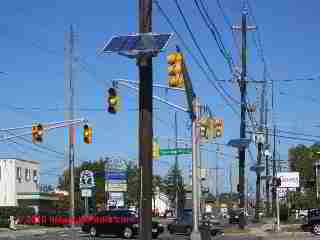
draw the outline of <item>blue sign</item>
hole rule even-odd
[[[127,179],[127,173],[122,171],[116,171],[118,172],[113,171],[111,172],[107,172],[106,175],[108,180],[123,180]]]

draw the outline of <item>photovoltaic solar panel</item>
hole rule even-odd
[[[136,50],[141,51],[159,51],[163,49],[167,44],[172,34],[142,34],[138,35],[118,36],[112,38],[103,49],[103,52],[124,52]]]

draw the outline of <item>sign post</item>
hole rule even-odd
[[[85,200],[85,215],[88,215],[89,213],[88,198],[91,197],[92,197],[92,189],[95,185],[94,176],[93,172],[88,170],[85,170],[80,173],[80,186],[82,198],[83,196]]]

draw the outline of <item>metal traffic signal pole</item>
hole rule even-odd
[[[139,78],[140,82],[139,93],[139,163],[141,178],[140,215],[140,240],[152,240],[152,160],[152,146],[153,134],[152,115],[153,107],[152,100],[153,90],[152,83],[153,85],[152,64],[152,57],[144,55],[137,59],[137,64],[139,68]],[[145,33],[152,32],[152,0],[139,0],[139,29],[140,33]]]

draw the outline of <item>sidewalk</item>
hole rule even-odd
[[[70,230],[70,228],[58,227],[33,226],[35,227],[33,229],[32,226],[28,226],[28,228],[22,228],[18,226],[16,227],[19,229],[15,230],[12,230],[8,228],[0,228],[0,237],[12,237],[16,236],[33,235],[42,235],[47,233],[63,231]],[[76,232],[77,231],[81,229],[78,227],[75,228]]]

